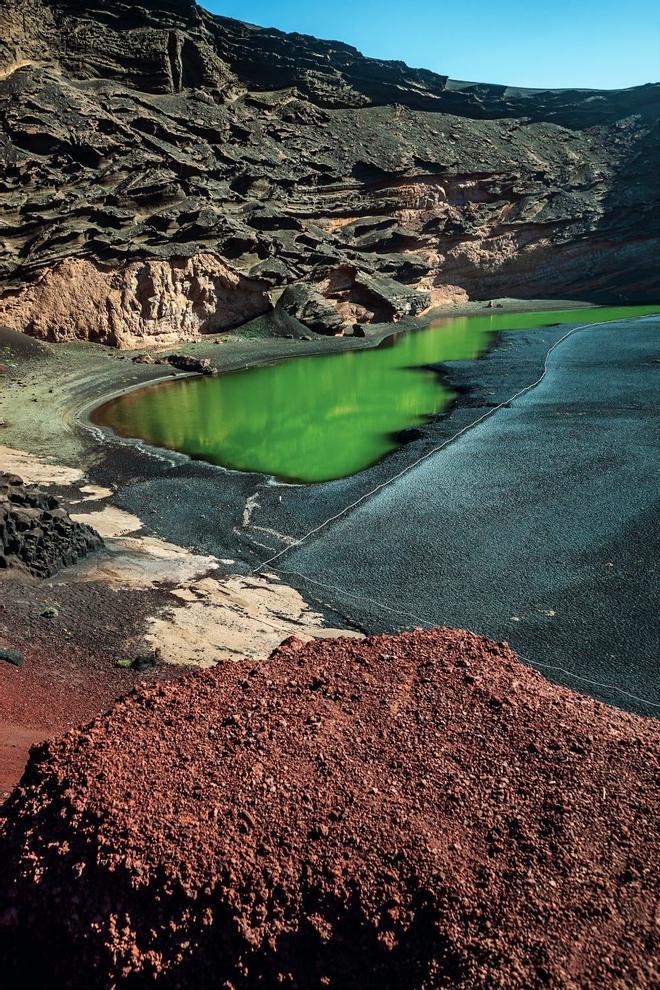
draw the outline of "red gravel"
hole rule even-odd
[[[168,598],[158,592],[115,590],[102,583],[58,581],[45,582],[15,575],[0,576],[0,646],[19,650],[26,657],[21,668],[0,661],[0,803],[19,779],[25,766],[30,745],[84,723],[98,715],[138,682],[177,674],[172,668],[159,668],[146,675],[116,668],[116,660],[139,653],[146,616],[154,613]],[[54,607],[58,615],[48,618],[41,613]]]
[[[6,899],[0,951],[10,986],[110,988],[406,988],[626,990],[657,987],[652,969],[659,723],[632,716],[549,683],[519,662],[509,648],[462,631],[436,630],[369,639],[287,644],[259,667],[249,660],[137,690],[93,723],[33,753],[26,773],[0,818],[0,888]]]

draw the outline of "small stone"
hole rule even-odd
[[[165,359],[167,363],[176,369],[181,371],[209,376],[218,374],[218,369],[211,365],[210,361],[207,357],[201,359],[183,354],[171,354]]]
[[[145,672],[153,669],[156,665],[156,659],[152,656],[139,656],[131,663],[131,669],[132,669],[138,672]]]
[[[4,648],[0,648],[0,660],[4,661],[17,667],[21,667],[24,661],[24,656],[20,651]]]

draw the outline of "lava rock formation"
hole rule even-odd
[[[73,521],[59,503],[56,497],[45,493],[37,487],[25,485],[19,476],[0,472],[0,570],[17,566],[22,567],[37,577],[48,577],[63,567],[72,565],[91,552],[103,547],[103,540],[91,527]]]
[[[274,314],[271,332],[338,332],[354,324],[392,321],[470,297],[514,296],[656,301],[659,218],[660,84],[620,91],[532,90],[460,82],[403,64],[365,58],[348,45],[260,28],[212,15],[190,0],[101,3],[97,0],[5,0],[0,11],[0,274],[3,280],[0,321],[44,339],[88,338],[121,347],[168,343],[234,327],[262,314]]]

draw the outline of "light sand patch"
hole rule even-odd
[[[164,662],[208,668],[223,660],[241,657],[264,659],[287,637],[294,634],[302,640],[331,636],[359,634],[345,630],[322,628],[323,616],[312,609],[296,590],[282,583],[275,573],[259,577],[235,575],[219,578],[212,576],[221,564],[215,557],[196,554],[187,549],[152,536],[131,536],[143,528],[140,518],[108,503],[100,511],[71,513],[73,520],[93,527],[106,541],[106,550],[93,555],[66,571],[64,580],[72,582],[102,581],[115,588],[147,589],[166,586],[172,597],[172,607],[163,609],[147,621],[144,637],[145,648],[158,651]],[[84,478],[83,472],[49,463],[36,455],[0,446],[0,468],[18,474],[27,481],[43,484],[76,484]],[[80,502],[109,498],[114,493],[109,489],[87,484],[78,488]],[[257,506],[255,498],[247,503],[248,518]],[[226,565],[234,563],[228,559],[221,562]]]
[[[247,498],[243,512],[242,523],[242,527],[246,528],[249,526],[252,515],[256,509],[260,508],[259,493],[255,493]]]
[[[83,479],[84,474],[81,470],[52,463],[41,457],[24,451],[0,445],[0,470],[19,475],[27,484],[54,485],[67,485],[74,484]]]
[[[5,80],[15,72],[21,68],[33,64],[31,60],[22,59],[11,63],[0,71],[0,80]]]
[[[151,536],[135,537],[124,536],[107,539],[107,553],[95,555],[76,567],[70,577],[84,581],[103,581],[118,588],[125,587],[147,589],[166,583],[184,589],[188,584],[217,569],[218,563],[214,557],[195,554],[184,548]]]
[[[114,493],[112,489],[95,485],[89,484],[80,488],[80,492],[86,496],[82,500],[83,502],[88,501],[104,500],[112,496]]]
[[[210,667],[223,660],[247,657],[265,660],[277,646],[291,634],[302,640],[343,635],[361,637],[358,632],[322,627],[323,617],[309,606],[298,592],[275,578],[250,577],[233,575],[222,579],[207,577],[193,583],[187,588],[173,590],[172,595],[184,604],[163,610],[149,621],[145,642],[150,649],[159,651],[161,658],[168,663]]]
[[[171,593],[173,596],[185,602],[198,602],[199,600],[198,596],[191,588],[175,588]]]
[[[121,536],[140,530],[143,524],[139,517],[112,506],[108,506],[99,511],[86,513],[72,513],[71,518],[76,522],[91,526],[105,539],[109,539]]]

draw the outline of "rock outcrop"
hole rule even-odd
[[[0,570],[16,567],[21,567],[38,577],[48,577],[63,567],[72,565],[91,552],[99,549],[104,545],[101,537],[90,527],[73,521],[55,496],[47,494],[37,487],[25,485],[19,476],[0,472]]]
[[[46,269],[22,289],[6,295],[0,302],[3,323],[11,329],[21,330],[40,338],[57,342],[76,339],[91,340],[121,348],[142,344],[160,346],[237,326],[270,309],[264,284],[241,275],[212,254],[200,253],[191,258],[174,261],[155,260],[129,263],[113,270],[104,268],[86,258],[67,258]]]
[[[206,358],[197,358],[189,355],[181,354],[172,354],[161,360],[167,364],[174,368],[188,373],[197,374],[205,376],[212,376],[218,373],[218,369],[211,364],[210,359]],[[161,364],[161,361],[156,362]]]
[[[365,58],[351,46],[258,28],[210,14],[190,0],[101,3],[96,0],[6,0],[0,14],[0,269],[5,291],[0,300],[0,322],[46,339],[89,338],[120,346],[167,342],[233,327],[274,308],[283,289],[300,285],[327,300],[327,322],[316,303],[309,328],[334,333],[338,326],[392,320],[469,297],[520,296],[656,301],[659,223],[660,84],[619,91],[539,91],[458,82],[399,63]],[[281,332],[287,321],[275,318],[272,332]]]
[[[0,813],[0,960],[7,990],[28,986],[112,988],[249,988],[258,987],[489,990],[653,988],[653,914],[656,900],[658,723],[623,713],[548,682],[517,660],[510,648],[461,631],[444,629],[362,640],[288,641],[264,664],[242,661],[134,692],[93,723],[33,750],[23,779]]]

